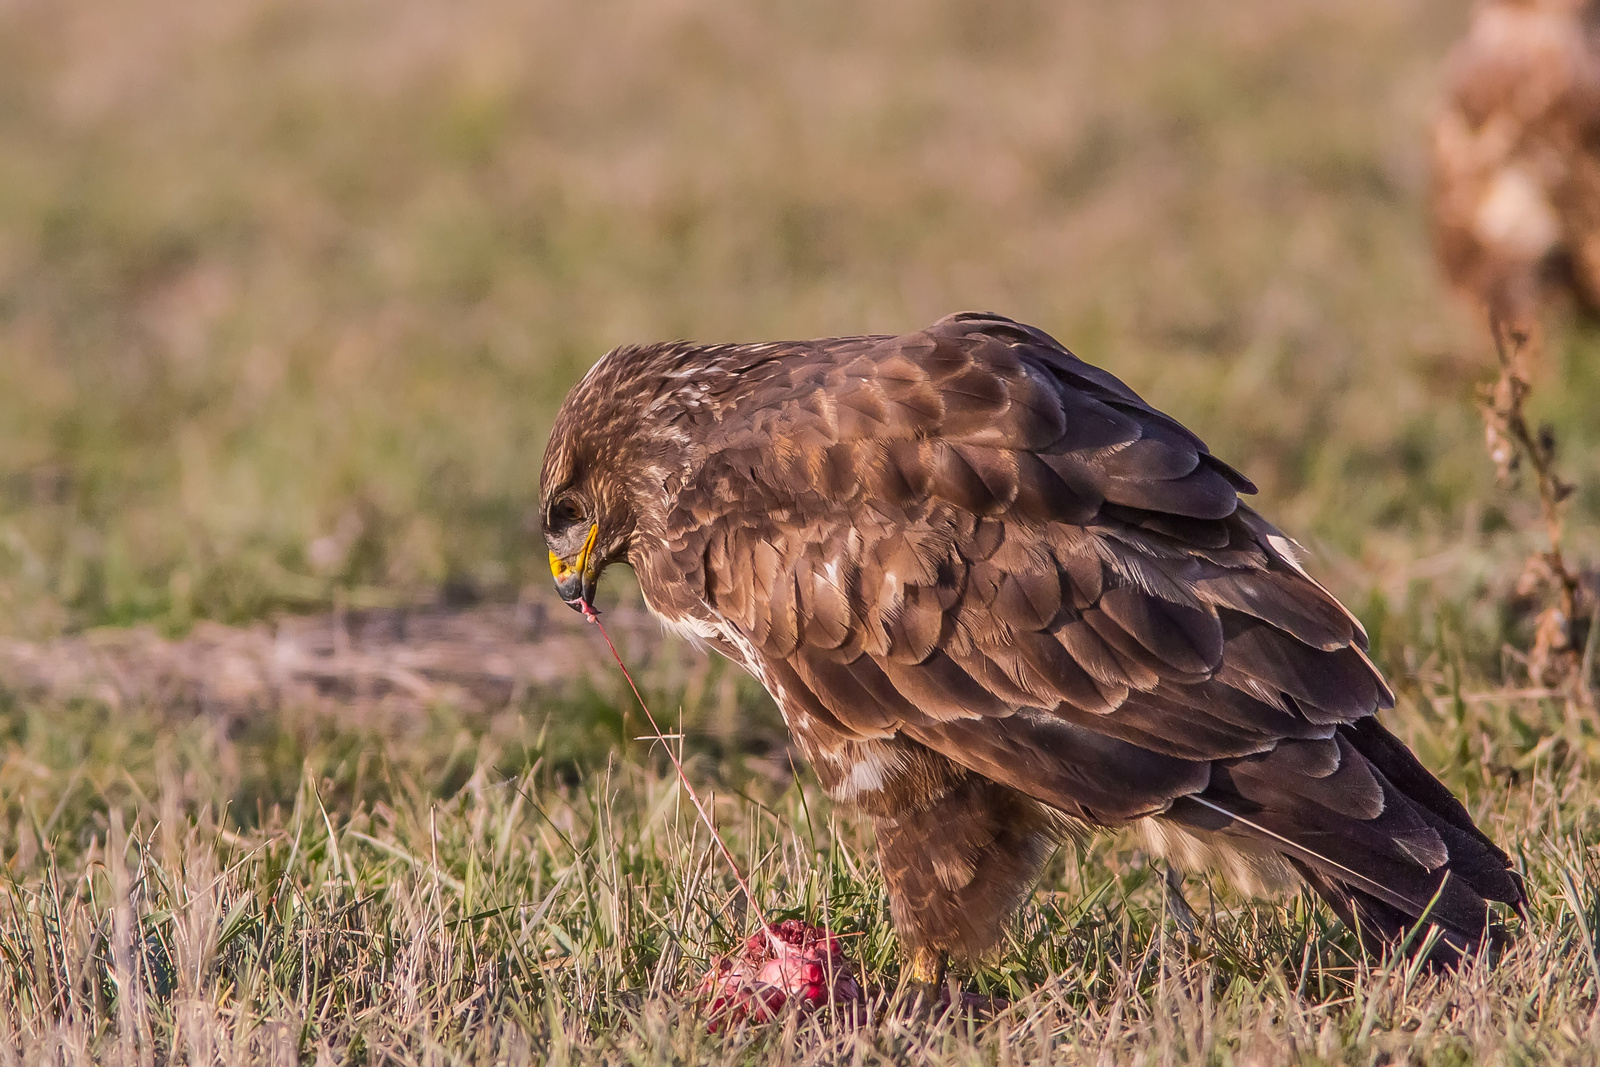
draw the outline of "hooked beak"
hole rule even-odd
[[[591,567],[598,530],[598,524],[592,526],[574,563],[569,565],[553,552],[549,554],[550,564],[559,596],[568,606],[590,617],[597,614],[593,606],[593,598],[596,586],[596,575]]]

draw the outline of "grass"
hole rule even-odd
[[[1428,976],[1400,960],[1369,967],[1343,928],[1308,897],[1248,906],[1202,876],[1188,881],[1202,927],[1192,943],[1165,914],[1161,875],[1126,839],[1064,850],[997,957],[971,974],[969,988],[1014,999],[995,1020],[917,1022],[883,1010],[859,1028],[821,1015],[712,1036],[691,993],[713,957],[750,930],[738,893],[661,759],[640,743],[549,758],[551,723],[565,712],[538,698],[504,712],[487,733],[442,713],[353,730],[325,711],[244,725],[148,707],[113,715],[93,704],[8,709],[8,756],[0,773],[8,844],[0,913],[0,1042],[29,1062],[517,1062],[626,1063],[683,1062],[1050,1062],[1595,1063],[1600,1042],[1594,932],[1600,922],[1600,857],[1596,856],[1599,739],[1592,716],[1562,717],[1550,702],[1455,694],[1441,675],[1403,705],[1410,739],[1516,856],[1530,883],[1530,914],[1499,966]],[[722,832],[745,866],[769,917],[803,916],[843,932],[871,990],[892,992],[899,964],[868,842],[854,818],[832,811],[810,782],[689,751],[691,774],[715,791]]]
[[[908,329],[960,308],[988,307],[1040,324],[1192,426],[1262,486],[1261,508],[1313,548],[1318,571],[1366,622],[1402,701],[1389,719],[1516,855],[1533,891],[1529,918],[1500,968],[1433,977],[1355,960],[1349,934],[1305,898],[1250,906],[1195,876],[1188,891],[1206,921],[1192,946],[1166,918],[1158,874],[1127,839],[1066,850],[1002,948],[970,981],[1017,1003],[990,1023],[798,1020],[711,1037],[686,993],[745,929],[731,885],[617,687],[515,695],[502,709],[312,699],[242,711],[150,692],[116,702],[42,695],[0,677],[0,1062],[869,1062],[1600,1063],[1598,721],[1591,707],[1530,693],[1510,648],[1529,642],[1508,595],[1538,529],[1528,494],[1492,486],[1472,389],[1491,372],[1487,341],[1436,281],[1424,226],[1426,126],[1444,55],[1467,13],[1448,0],[1185,3],[776,2],[236,0],[206,4],[0,3],[0,638],[28,642],[137,623],[179,639],[201,620],[260,625],[281,613],[477,596],[549,597],[532,511],[544,432],[565,388],[609,345],[652,338],[752,339]],[[771,706],[748,686],[660,666],[646,681],[658,711],[683,707],[692,777],[716,792],[720,822],[772,915],[801,914],[843,930],[870,986],[892,990],[898,966],[865,831],[788,770]],[[1532,403],[1562,440],[1561,471],[1579,485],[1568,528],[1575,559],[1600,555],[1600,332],[1578,324],[1557,330]]]

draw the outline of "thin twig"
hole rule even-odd
[[[1504,419],[1504,428],[1517,447],[1505,463],[1512,470],[1524,456],[1535,471],[1543,523],[1549,536],[1552,566],[1562,577],[1571,578],[1561,560],[1564,521],[1563,505],[1575,487],[1559,478],[1554,469],[1554,439],[1546,429],[1536,435],[1529,427],[1523,409],[1531,390],[1523,365],[1530,334],[1497,324],[1495,331],[1496,350],[1502,371],[1500,380],[1487,398],[1492,404],[1491,413]]]
[[[1542,522],[1548,539],[1548,549],[1531,555],[1519,583],[1519,592],[1532,593],[1544,588],[1553,592],[1553,599],[1538,616],[1534,646],[1529,655],[1529,673],[1536,685],[1547,682],[1572,684],[1580,660],[1576,630],[1581,578],[1566,561],[1563,552],[1565,503],[1575,488],[1560,477],[1555,470],[1556,441],[1549,428],[1531,429],[1524,411],[1531,388],[1526,370],[1533,330],[1495,317],[1490,321],[1501,373],[1493,386],[1480,387],[1480,400],[1485,423],[1486,443],[1500,479],[1507,483],[1524,463],[1534,472]],[[1580,677],[1575,687],[1581,700],[1588,692]]]

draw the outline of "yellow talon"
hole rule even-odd
[[[921,947],[912,948],[906,971],[907,981],[929,988],[941,987],[945,980],[947,960],[946,955],[943,951]]]

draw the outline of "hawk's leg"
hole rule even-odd
[[[924,1009],[932,1009],[938,1005],[945,986],[948,954],[945,950],[921,946],[911,946],[908,951],[903,978],[908,1000],[919,1001]]]
[[[1036,802],[997,783],[968,774],[950,765],[934,784],[926,782],[895,811],[886,804],[873,806],[880,864],[888,891],[892,917],[907,954],[907,978],[935,998],[934,989],[943,985],[945,960],[950,953],[971,961],[998,944],[1008,920],[1026,896],[1056,841],[1051,818]]]

